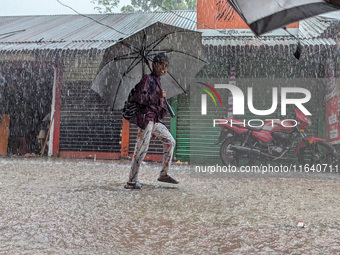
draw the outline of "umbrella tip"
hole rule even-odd
[[[298,60],[299,60],[302,52],[302,47],[300,43],[300,41],[296,47],[296,49],[294,53],[294,57]]]

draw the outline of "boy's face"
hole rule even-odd
[[[169,64],[169,62],[164,60],[159,61],[161,62],[153,63],[153,71],[156,75],[157,76],[163,76],[167,73]]]

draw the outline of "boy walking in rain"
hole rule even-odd
[[[138,175],[141,164],[148,150],[150,139],[153,138],[160,139],[164,145],[163,160],[162,167],[158,181],[176,184],[180,182],[168,175],[169,167],[171,163],[175,145],[175,141],[169,131],[161,121],[167,112],[163,104],[163,101],[166,97],[166,92],[161,88],[160,77],[165,75],[168,71],[169,61],[168,57],[164,53],[160,53],[154,57],[152,65],[152,73],[143,76],[140,82],[137,84],[134,96],[134,100],[145,107],[131,122],[138,126],[138,131],[136,144],[130,171],[129,180],[124,187],[127,189],[141,189],[142,185],[138,181]]]

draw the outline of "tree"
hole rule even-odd
[[[126,13],[131,12],[135,12],[136,11],[135,8],[131,5],[126,5],[121,8],[121,12]]]
[[[169,10],[167,11],[174,10],[195,10],[196,8],[197,0],[131,0],[131,4],[135,9],[135,11],[144,11],[142,12],[151,11],[164,11]]]
[[[94,8],[94,9],[99,11],[99,13],[112,13],[114,8],[118,7],[120,0],[91,0],[91,3],[99,5]]]
[[[126,5],[121,8],[121,12],[142,12],[153,11],[188,10],[196,10],[197,0],[131,0],[131,5]],[[114,8],[118,6],[120,0],[92,0],[92,3],[99,4],[94,8],[101,13],[111,13]]]

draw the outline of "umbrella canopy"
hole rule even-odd
[[[140,80],[144,74],[151,72],[152,64],[151,62],[154,56],[161,52],[166,53],[169,58],[169,65],[168,74],[162,77],[162,87],[167,93],[167,99],[179,94],[186,93],[186,88],[194,78],[196,74],[205,64],[205,55],[203,50],[201,33],[172,26],[157,22],[149,26],[136,32],[134,34],[120,40],[105,51],[99,71],[92,84],[92,89],[100,95],[113,109],[117,110],[122,109],[130,91]]]
[[[260,35],[266,33],[275,29],[283,27],[291,23],[317,15],[338,10],[340,10],[340,0],[250,0],[228,0],[228,1],[256,35]]]

